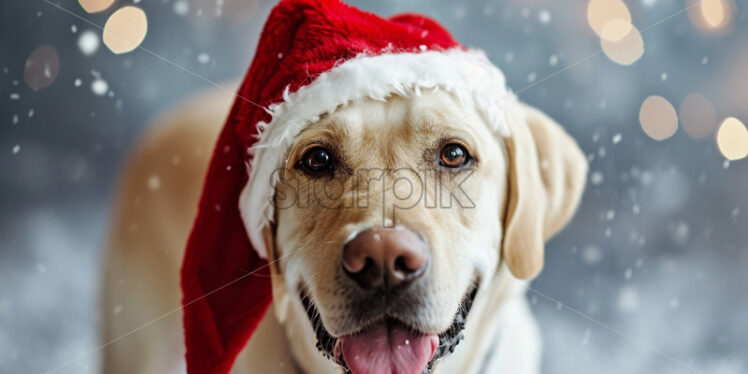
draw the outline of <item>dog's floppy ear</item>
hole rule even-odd
[[[504,226],[503,257],[513,275],[521,279],[528,279],[537,275],[543,267],[545,241],[555,234],[568,222],[579,203],[586,180],[587,164],[585,157],[576,143],[558,124],[535,108],[519,104],[508,117],[511,135],[504,139],[508,156],[508,190]]]

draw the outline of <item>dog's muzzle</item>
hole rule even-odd
[[[403,226],[397,226],[392,228],[376,227],[359,232],[343,245],[338,280],[340,289],[339,297],[347,302],[348,332],[334,338],[325,327],[318,310],[305,285],[300,286],[302,304],[306,310],[316,334],[318,349],[325,355],[346,369],[351,374],[373,374],[385,372],[393,372],[414,374],[431,372],[436,361],[452,352],[462,338],[462,333],[477,290],[476,286],[469,287],[456,310],[451,326],[440,334],[426,333],[417,329],[418,317],[427,308],[422,297],[426,292],[425,276],[430,266],[430,248],[423,238],[415,232]]]
[[[430,358],[422,371],[422,374],[429,374],[438,360],[452,353],[463,338],[464,328],[478,290],[478,280],[465,293],[453,318],[451,325],[437,336],[437,343]],[[302,289],[300,293],[301,302],[306,311],[317,338],[316,346],[321,353],[345,368],[347,373],[354,373],[341,351],[340,339],[332,336],[325,327],[321,319],[318,309],[306,290]],[[383,323],[388,329],[397,329],[403,329],[416,336],[425,335],[397,318],[389,315],[385,315],[374,323],[362,327],[361,332],[365,332],[382,327]]]

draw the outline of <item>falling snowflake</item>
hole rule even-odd
[[[482,14],[485,16],[489,16],[493,14],[494,13],[494,9],[493,5],[489,4],[487,5],[485,5],[482,10]]]
[[[216,0],[216,6],[215,13],[216,17],[221,17],[223,13],[223,8],[224,0]]]
[[[552,16],[550,12],[547,10],[541,10],[538,15],[538,17],[539,21],[543,24],[548,24],[552,20]]]
[[[460,19],[464,18],[467,12],[464,6],[456,6],[454,10],[454,17],[458,19]]]
[[[100,40],[99,36],[95,31],[91,30],[86,30],[80,34],[77,44],[81,52],[86,56],[90,56],[97,52],[99,48],[100,44]]]
[[[189,4],[188,2],[183,0],[179,0],[174,3],[174,10],[177,15],[184,16],[188,14],[189,12]]]
[[[109,87],[107,82],[100,78],[98,78],[93,81],[91,85],[91,89],[95,95],[100,96],[104,96],[107,92]]]
[[[588,329],[586,329],[582,339],[581,344],[583,347],[588,345],[589,341],[591,337],[591,331],[588,327]]]
[[[645,186],[649,186],[651,185],[654,178],[654,175],[649,171],[642,171],[640,175],[639,179],[642,185]]]
[[[596,246],[588,246],[583,249],[582,254],[582,259],[584,263],[588,265],[592,265],[596,264],[600,262],[602,258],[602,252],[600,248]]]
[[[514,60],[514,52],[510,51],[506,53],[504,57],[505,57],[505,61],[510,63],[511,62]]]
[[[605,218],[608,222],[609,221],[613,220],[615,217],[615,210],[611,210],[613,209],[606,211]]]
[[[210,55],[206,53],[200,53],[197,57],[198,62],[202,64],[207,64],[211,59]]]
[[[687,244],[689,239],[689,225],[684,222],[679,222],[674,228],[672,234],[674,242],[679,245],[683,246]]]
[[[555,66],[557,65],[559,61],[559,57],[555,54],[554,54],[550,56],[549,61],[549,65],[551,66]]]
[[[619,294],[618,301],[618,305],[619,309],[623,312],[632,312],[637,310],[639,306],[639,296],[637,290],[631,287],[623,287]]]

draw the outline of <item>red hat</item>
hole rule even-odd
[[[260,38],[256,54],[216,145],[206,178],[196,219],[188,241],[181,274],[183,297],[187,368],[189,373],[228,373],[237,355],[256,329],[272,300],[267,251],[261,231],[273,218],[272,198],[274,189],[273,171],[282,166],[284,156],[295,136],[306,126],[318,120],[321,115],[353,101],[368,98],[383,100],[392,95],[420,94],[421,89],[446,90],[474,109],[498,134],[507,135],[501,102],[509,98],[502,73],[491,64],[482,52],[464,48],[443,28],[433,20],[414,14],[404,14],[385,19],[333,0],[284,0],[272,10]]]

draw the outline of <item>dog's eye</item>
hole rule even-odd
[[[453,143],[445,145],[441,152],[439,163],[442,166],[449,168],[459,168],[466,165],[470,160],[470,156],[467,150],[461,145]]]
[[[302,170],[310,174],[316,174],[327,171],[332,169],[332,158],[329,151],[321,147],[314,147],[306,152],[299,161],[299,165]]]

